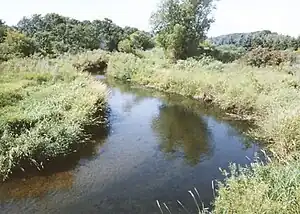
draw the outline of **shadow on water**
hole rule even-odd
[[[162,151],[168,154],[175,154],[174,159],[178,156],[181,150],[188,163],[192,165],[196,165],[201,159],[202,154],[205,154],[204,157],[209,157],[213,151],[213,145],[209,144],[208,138],[210,137],[209,129],[207,127],[206,121],[201,117],[197,115],[193,112],[187,110],[179,106],[175,105],[169,106],[165,104],[159,107],[159,113],[153,120],[153,130],[158,133],[160,140],[160,146]]]

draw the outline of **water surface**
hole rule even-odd
[[[109,214],[118,213],[160,213],[155,201],[165,202],[174,213],[184,213],[175,200],[179,200],[195,214],[196,207],[188,191],[197,188],[203,203],[208,207],[213,199],[212,180],[223,178],[219,168],[226,168],[230,162],[242,164],[249,164],[247,157],[252,159],[259,147],[241,133],[248,129],[248,124],[240,121],[233,121],[217,109],[193,100],[174,95],[169,95],[147,90],[133,88],[127,85],[110,83],[111,93],[108,101],[110,109],[109,113],[110,127],[106,134],[100,129],[95,131],[99,136],[96,143],[89,145],[78,153],[63,161],[58,161],[38,175],[25,178],[16,178],[0,185],[0,213],[73,213],[105,213]]]

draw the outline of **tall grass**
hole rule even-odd
[[[260,163],[255,163],[248,167],[247,168],[238,166],[234,164],[231,167],[230,173],[224,183],[220,183],[219,191],[215,203],[214,213],[219,214],[235,213],[236,214],[252,214],[256,213],[275,214],[293,214],[300,213],[300,175],[299,171],[300,167],[299,161],[295,161],[287,164],[269,163],[267,166]]]
[[[72,64],[77,59],[68,56],[57,59],[16,59],[0,64],[0,172],[0,176],[5,180],[13,170],[20,168],[26,170],[25,166],[31,164],[41,168],[44,162],[60,156],[64,156],[72,152],[76,149],[76,145],[87,141],[91,137],[84,132],[86,126],[100,122],[104,122],[104,118],[100,119],[95,117],[96,112],[102,111],[105,107],[106,87],[102,84],[94,80],[88,74],[75,71]]]

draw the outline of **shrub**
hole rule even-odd
[[[242,60],[243,61],[248,65],[257,67],[272,66],[278,66],[285,63],[293,63],[295,60],[295,56],[291,53],[287,51],[273,50],[272,50],[265,48],[257,48],[252,50],[245,55]]]
[[[103,73],[107,66],[109,59],[109,55],[104,51],[88,51],[82,54],[74,55],[78,57],[70,57],[72,58],[76,58],[73,63],[73,67],[77,69],[78,71],[87,72],[94,74]]]
[[[126,38],[128,39],[125,39],[119,42],[118,45],[118,50],[121,52],[128,53],[132,53],[134,52],[134,48],[132,43],[130,39]]]
[[[5,61],[11,59],[15,57],[26,57],[31,55],[35,52],[36,48],[34,41],[23,34],[13,30],[9,30],[6,32],[6,36],[3,43],[0,43],[0,61]]]
[[[208,56],[213,58],[224,63],[227,63],[232,62],[239,59],[246,54],[246,49],[242,47],[238,47],[234,45],[227,45],[215,46],[206,41],[202,43],[200,43],[198,50],[198,58],[206,57]]]
[[[154,47],[154,43],[150,35],[144,32],[138,31],[133,33],[129,36],[129,37],[123,40],[118,43],[118,50],[121,52],[127,53],[131,53],[136,54],[137,52],[137,50],[145,50],[150,49]]]

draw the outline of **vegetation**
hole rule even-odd
[[[48,59],[16,59],[0,64],[0,131],[1,135],[0,142],[0,174],[3,179],[7,178],[12,171],[20,168],[26,170],[27,164],[35,165],[40,169],[46,161],[69,154],[76,151],[77,146],[91,138],[86,131],[85,127],[96,124],[96,122],[104,122],[104,118],[97,118],[104,109],[106,92],[105,86],[91,78],[87,73],[75,72],[72,68],[72,58],[66,56],[54,60]]]
[[[271,66],[278,66],[282,64],[286,64],[290,63],[291,64],[295,62],[296,61],[296,57],[293,53],[286,51],[270,50],[266,48],[256,48],[246,53],[243,58],[244,62],[248,65],[259,67],[268,65]]]
[[[122,52],[129,53],[136,53],[137,50],[143,50],[150,49],[154,47],[154,43],[152,40],[151,35],[144,32],[137,31],[127,36],[129,37],[123,40],[118,43],[118,50]]]
[[[259,128],[253,130],[248,134],[266,140],[269,150],[274,152],[274,165],[258,166],[259,170],[253,172],[252,177],[247,173],[240,178],[235,172],[226,182],[229,188],[221,187],[216,203],[216,213],[228,213],[222,209],[223,203],[227,203],[236,214],[248,209],[250,214],[255,212],[254,206],[266,202],[268,191],[263,194],[252,194],[254,184],[261,185],[253,177],[259,179],[262,173],[270,173],[261,180],[272,189],[274,176],[282,172],[287,173],[281,177],[292,179],[298,176],[297,170],[291,171],[296,164],[294,163],[283,165],[276,162],[293,160],[299,156],[300,141],[298,128],[300,124],[299,115],[300,94],[299,87],[299,74],[291,75],[284,71],[290,67],[278,68],[274,67],[256,68],[236,63],[230,64],[225,64],[206,58],[200,60],[190,59],[170,64],[167,58],[163,58],[163,53],[157,50],[144,52],[143,58],[132,55],[119,53],[112,54],[108,63],[107,74],[111,77],[128,81],[167,92],[176,93],[213,103],[228,111],[239,115],[246,119],[254,120]],[[299,185],[295,185],[293,192],[283,186],[281,188],[283,196],[270,199],[270,203],[277,203],[276,207],[262,206],[262,212],[270,213],[275,210],[280,213],[278,205],[295,196],[294,193],[300,190]],[[251,192],[252,200],[258,202],[251,207],[247,205],[246,199]],[[245,203],[239,203],[238,197],[245,197]],[[243,178],[248,181],[244,186],[239,182]],[[287,184],[295,180],[282,180],[282,183]],[[294,205],[291,209],[299,211],[299,206]],[[270,192],[275,194],[276,185]],[[231,185],[236,185],[235,189],[231,189]],[[234,204],[229,201],[236,200]]]
[[[35,14],[30,17],[25,17],[14,27],[8,27],[0,19],[0,60],[4,61],[16,57],[22,57],[29,56],[35,53],[40,55],[47,56],[56,57],[63,53],[68,52],[73,54],[87,50],[101,49],[109,51],[118,50],[118,44],[121,42],[119,46],[121,51],[129,52],[124,47],[124,43],[129,42],[132,49],[141,49],[143,50],[154,47],[151,34],[134,28],[128,27],[123,28],[115,24],[109,19],[89,21],[80,21],[66,17],[54,13],[50,13],[43,16]]]
[[[26,57],[31,55],[36,51],[36,47],[33,40],[32,39],[17,31],[9,29],[5,33],[5,35],[3,43],[0,43],[0,62],[2,61],[6,61],[10,59],[12,59],[16,57]]]
[[[213,0],[203,1],[194,1],[186,0],[182,1],[176,0],[164,0],[157,11],[152,15],[151,20],[153,27],[153,31],[155,32],[158,44],[163,48],[169,57],[175,60],[180,59],[184,59],[188,57],[195,56],[197,53],[197,49],[200,42],[204,41],[206,32],[209,28],[213,20],[210,16],[210,14],[213,8]]]
[[[272,154],[272,162],[267,165],[256,163],[247,168],[233,167],[225,182],[221,183],[215,203],[215,213],[300,213],[299,159],[300,143],[300,92],[299,69],[294,55],[300,44],[299,39],[267,31],[226,35],[213,38],[207,40],[206,33],[214,19],[210,16],[214,6],[214,1],[174,0],[164,0],[151,19],[153,34],[141,31],[135,28],[118,26],[108,19],[89,21],[80,21],[52,13],[44,16],[36,15],[25,17],[14,27],[7,26],[0,20],[0,162],[0,174],[6,178],[14,169],[26,166],[25,162],[41,166],[45,161],[76,151],[76,142],[83,142],[91,137],[84,131],[86,127],[95,123],[95,114],[104,107],[106,90],[104,86],[92,79],[86,72],[95,72],[106,69],[108,77],[130,82],[168,92],[176,93],[218,105],[226,111],[237,114],[243,119],[254,120],[258,128],[248,133],[268,143],[267,147]],[[63,53],[79,54],[71,56]],[[162,111],[162,117],[168,115]],[[110,52],[105,52],[95,49],[101,49]],[[82,53],[87,50],[94,51]]]
[[[218,36],[216,37],[210,38],[210,41],[214,44],[218,46],[221,45],[232,45],[239,46],[243,47],[247,49],[251,49],[259,47],[272,49],[275,50],[283,50],[290,49],[297,50],[300,46],[300,36],[299,38],[295,38],[290,36],[285,35],[281,35],[277,33],[269,31],[270,30],[262,30],[264,31],[260,31],[248,33],[236,33],[225,35]]]
[[[278,213],[299,213],[300,207],[300,188],[299,161],[283,165],[272,163],[267,165],[263,165],[259,163],[252,164],[251,168],[242,168],[235,165],[231,165],[231,176],[226,179],[226,184],[220,184],[219,195],[216,200],[214,213],[243,213],[247,214],[258,213],[264,213],[269,214]]]

